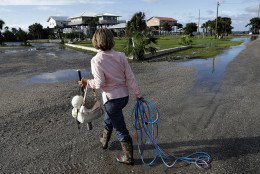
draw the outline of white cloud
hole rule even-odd
[[[37,7],[36,9],[42,11],[55,11],[58,9],[56,8],[44,6],[39,6],[41,7]]]
[[[116,3],[114,1],[106,0],[1,0],[0,3],[0,5],[8,6],[9,5],[64,5],[81,4],[112,4]]]
[[[236,15],[233,11],[224,10],[220,12],[219,11],[219,16],[225,17],[223,16],[230,17]]]

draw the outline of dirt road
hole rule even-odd
[[[135,102],[135,97],[131,93],[129,103],[124,111],[127,125],[134,140],[134,146],[135,166],[129,166],[117,163],[114,157],[120,150],[120,145],[114,133],[107,151],[100,148],[98,138],[102,130],[102,118],[93,122],[93,131],[87,131],[86,126],[82,126],[79,133],[77,125],[71,116],[71,98],[79,92],[75,80],[52,83],[31,83],[30,79],[34,76],[43,73],[69,69],[85,69],[90,72],[90,60],[92,55],[57,46],[31,51],[21,47],[17,53],[14,48],[0,49],[0,99],[0,124],[1,144],[0,173],[195,173],[259,173],[260,145],[259,110],[259,93],[260,39],[248,44],[247,48],[243,51],[227,66],[223,80],[212,89],[195,83],[196,75],[196,69],[181,66],[179,62],[140,63],[131,65],[145,98],[154,103],[161,113],[161,120],[159,126],[159,138],[157,142],[169,152],[177,156],[184,156],[194,152],[203,151],[208,153],[213,157],[212,167],[206,171],[199,169],[194,165],[188,165],[179,161],[173,168],[166,168],[159,158],[152,166],[146,166],[142,164],[135,139],[135,131],[130,122],[131,111]],[[146,161],[152,160],[148,155]],[[98,96],[100,100],[100,90]]]

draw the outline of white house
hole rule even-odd
[[[72,17],[69,17],[70,20],[71,18],[71,22],[69,22],[69,26],[84,26],[89,25],[85,22],[88,20],[92,20],[92,19],[97,17],[98,19],[97,24],[101,26],[104,25],[104,26],[115,25],[121,23],[125,23],[125,20],[118,20],[118,19],[120,16],[112,14],[106,13],[99,14],[92,12],[84,12],[80,14]]]
[[[79,26],[84,25],[86,20],[90,20],[91,19],[98,14],[94,13],[95,12],[84,12],[82,13],[68,18],[71,20],[69,23],[70,26]]]
[[[70,21],[71,20],[67,18],[69,17],[61,16],[50,16],[47,21],[48,23],[48,27],[51,28],[55,28],[55,26],[58,26],[63,28],[67,26],[68,26],[68,24]]]

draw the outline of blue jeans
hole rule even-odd
[[[108,100],[104,105],[106,111],[104,119],[104,128],[108,129],[106,130],[111,130],[114,128],[116,131],[118,138],[118,140],[122,142],[129,141],[131,140],[131,136],[130,136],[125,124],[124,117],[122,110],[127,104],[129,99],[129,96],[125,97],[116,99]]]

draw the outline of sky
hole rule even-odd
[[[216,18],[217,4],[217,0],[0,0],[0,19],[5,22],[5,26],[18,28],[19,27],[27,31],[29,25],[36,23],[40,23],[44,28],[47,27],[47,19],[51,16],[64,16],[71,17],[84,12],[107,13],[115,14],[121,16],[119,20],[130,20],[134,13],[141,11],[145,13],[147,19],[154,16],[161,17],[170,17],[178,20],[178,23],[185,25],[190,22],[198,23],[199,19],[199,10],[200,12],[200,25],[208,20],[213,20]],[[250,28],[244,26],[249,23],[250,19],[258,16],[260,0],[219,0],[219,16],[224,17],[230,17],[232,20],[233,31],[246,31]]]

